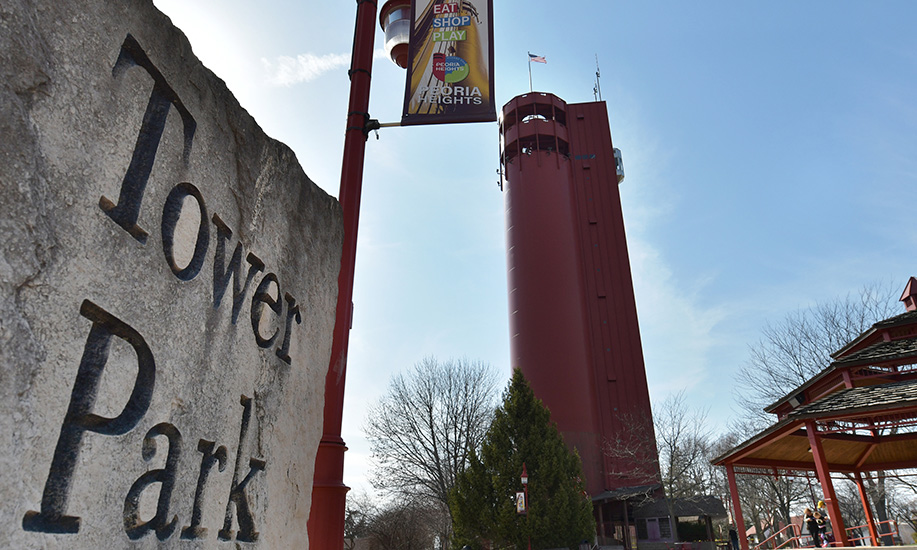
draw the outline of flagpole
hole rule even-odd
[[[530,52],[526,52],[528,53],[528,68],[530,87],[530,94],[533,90],[532,81],[531,64],[531,60],[532,58]]]
[[[597,100],[600,101],[602,100],[602,97],[600,85],[600,72],[597,54],[595,54],[596,60],[596,82]]]

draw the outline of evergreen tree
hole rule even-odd
[[[586,495],[582,478],[582,469],[579,455],[568,450],[555,424],[550,421],[550,412],[535,396],[520,370],[516,369],[484,440],[480,453],[471,452],[468,467],[458,478],[450,500],[453,516],[456,547],[483,548],[483,541],[491,541],[498,547],[511,546],[521,550],[527,548],[530,539],[532,549],[557,548],[576,548],[581,542],[593,540],[595,529],[591,502]],[[520,479],[524,462],[528,475],[528,514],[517,515],[515,497],[522,488]]]

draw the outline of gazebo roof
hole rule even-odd
[[[859,364],[869,364],[876,361],[888,362],[897,359],[908,359],[917,356],[917,337],[885,342],[879,342],[847,356],[841,361],[837,361],[834,366],[851,366]]]
[[[747,473],[772,473],[776,470],[793,471],[812,471],[816,469],[806,426],[816,427],[830,471],[841,472],[887,470],[917,466],[917,334],[917,311],[909,311],[877,323],[832,356],[836,359],[825,369],[764,410],[777,414],[778,422],[713,460],[716,465],[730,464]]]
[[[914,466],[917,462],[917,433],[906,432],[889,435],[874,435],[865,433],[885,427],[912,428],[917,424],[917,380],[905,380],[895,383],[844,389],[792,412],[787,417],[715,459],[713,463],[719,465],[730,463],[743,470],[765,469],[769,474],[772,470],[815,471],[815,465],[806,427],[806,420],[818,421],[819,433],[830,471],[839,472],[887,470]]]
[[[789,414],[789,418],[816,418],[825,419],[838,417],[849,417],[859,415],[873,415],[888,410],[907,409],[917,404],[917,380],[904,380],[897,382],[871,386],[858,387],[841,390],[815,402],[804,406]]]
[[[745,530],[735,474],[804,475],[816,472],[833,524],[833,533],[840,546],[849,546],[850,542],[831,479],[832,472],[854,474],[864,508],[872,544],[879,545],[877,530],[869,507],[860,472],[917,468],[917,279],[911,276],[902,298],[908,311],[877,323],[831,356],[834,360],[830,365],[766,409],[777,416],[777,422],[712,461],[716,465],[725,466],[739,530]],[[743,538],[740,542],[743,550],[748,550],[748,542]]]

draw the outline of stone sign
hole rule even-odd
[[[0,5],[0,427],[0,548],[306,548],[314,459],[321,434],[324,376],[329,360],[343,228],[339,204],[308,180],[289,148],[267,137],[218,79],[196,59],[186,38],[147,0],[4,0]]]

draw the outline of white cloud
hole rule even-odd
[[[682,389],[691,390],[705,383],[710,376],[716,376],[709,359],[717,345],[717,327],[725,318],[727,312],[721,307],[705,305],[698,295],[702,289],[714,283],[714,277],[689,281],[678,280],[663,257],[649,244],[633,239],[629,246],[638,312],[651,393],[655,399],[660,399],[669,393]]]
[[[279,86],[288,86],[299,83],[312,81],[325,73],[349,66],[350,62],[350,54],[330,54],[319,56],[306,52],[295,57],[281,56],[272,61],[262,58],[262,63],[268,74],[268,83]]]
[[[303,53],[295,57],[287,56],[279,56],[273,61],[262,57],[261,62],[267,73],[269,83],[278,86],[289,86],[299,83],[312,81],[329,72],[344,68],[349,68],[350,64],[351,54],[329,54],[318,56],[311,53]],[[385,50],[378,49],[374,51],[374,58],[386,57]]]

